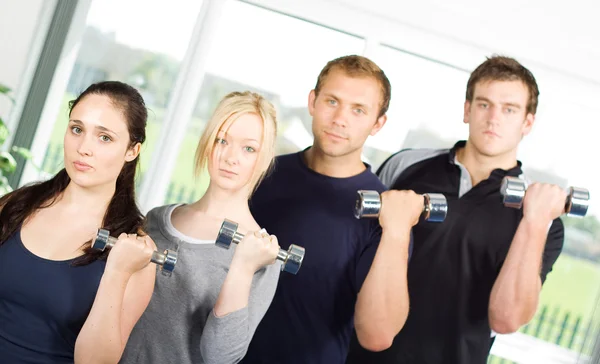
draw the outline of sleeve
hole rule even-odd
[[[377,170],[376,174],[382,183],[389,189],[393,184],[398,176],[397,172],[401,151],[387,158]]]
[[[274,296],[280,273],[280,263],[277,262],[254,274],[248,306],[222,317],[217,317],[212,309],[202,333],[200,346],[203,362],[209,364],[238,363],[245,356],[251,340],[258,325],[264,316]]]
[[[552,271],[553,266],[562,251],[564,243],[564,225],[561,218],[555,219],[550,227],[544,250],[540,277],[541,277],[542,285],[545,281],[548,273]]]
[[[365,248],[363,249],[358,257],[356,269],[355,284],[356,294],[358,294],[368,274],[380,243],[382,235],[382,229],[378,223],[374,223],[371,232],[369,241]],[[410,235],[409,252],[409,263],[413,250],[413,233],[411,229]]]

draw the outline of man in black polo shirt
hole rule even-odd
[[[489,353],[491,330],[500,333],[512,333],[528,322],[535,313],[542,284],[562,250],[564,234],[564,227],[559,218],[564,209],[566,192],[558,186],[537,183],[529,185],[522,210],[504,207],[499,189],[504,176],[521,176],[521,164],[516,158],[519,141],[530,132],[534,122],[539,91],[534,76],[513,58],[494,56],[483,63],[472,73],[468,82],[464,110],[464,122],[469,124],[469,141],[459,141],[450,150],[402,150],[386,160],[377,173],[384,184],[391,189],[412,190],[418,193],[433,191],[445,194],[448,200],[448,216],[442,224],[420,223],[414,227],[414,248],[408,270],[410,309],[407,322],[388,350],[372,352],[365,349],[353,338],[347,363],[485,364]]]

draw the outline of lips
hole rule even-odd
[[[490,130],[486,130],[488,131],[484,131],[484,134],[492,136],[498,137],[500,136],[496,133]]]
[[[91,169],[92,167],[88,164],[84,162],[78,161],[76,161],[72,163],[76,169],[80,171],[85,171]]]
[[[339,140],[348,139],[335,133],[330,132],[326,131],[324,131],[325,134],[335,139],[341,139]]]
[[[219,169],[219,171],[227,175],[236,175],[238,174],[234,172],[226,169]]]

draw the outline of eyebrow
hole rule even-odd
[[[523,107],[519,104],[510,102],[504,102],[506,103],[501,103],[502,105],[509,106],[513,107],[517,109],[521,109]],[[484,101],[492,104],[494,103],[490,100],[486,98],[481,96],[477,96],[476,98],[475,96],[475,101]]]
[[[96,125],[95,128],[96,129],[118,136],[119,135],[115,132],[105,127],[100,125]],[[84,126],[84,123],[81,121],[77,119],[71,119],[70,122],[72,122],[72,123]]]
[[[250,141],[255,142],[259,144],[260,144],[259,141],[253,138],[245,138],[244,141]],[[220,134],[224,136],[230,136],[230,134],[226,132],[220,130],[217,135],[218,136]]]
[[[370,110],[370,109],[366,104],[353,102],[353,103],[350,104],[354,107],[355,107],[364,108],[362,109]],[[325,91],[324,96],[332,98],[336,100],[337,101],[341,101],[338,99],[340,98],[335,95],[331,93]]]

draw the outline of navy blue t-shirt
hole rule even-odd
[[[369,165],[364,172],[350,178],[335,178],[319,174],[307,167],[301,152],[277,157],[273,173],[261,184],[250,203],[251,211],[258,224],[272,234],[276,235],[282,249],[287,250],[290,244],[302,245],[306,250],[303,264],[297,275],[282,272],[272,304],[257,329],[242,363],[331,364],[344,363],[353,327],[353,318],[357,295],[369,270],[381,238],[381,229],[377,219],[356,219],[353,214],[357,191],[362,189],[384,191],[385,187],[371,171]]]
[[[71,265],[73,260],[61,261],[48,260],[34,255],[22,244],[20,229],[0,246],[0,363],[22,364],[37,363],[73,363],[75,342],[92,306],[105,266],[105,261],[96,261],[88,265],[77,267]]]

